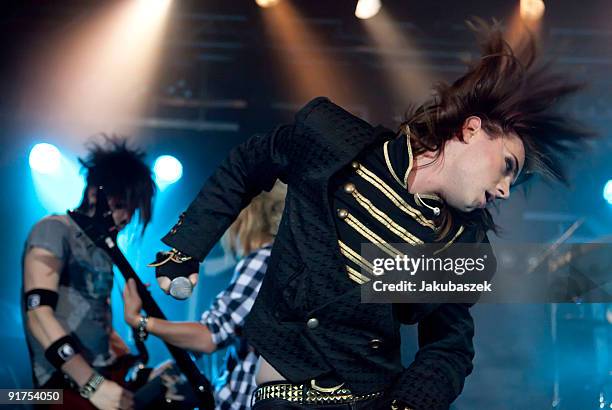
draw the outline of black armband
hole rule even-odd
[[[77,347],[75,339],[71,335],[66,335],[53,342],[45,351],[45,356],[50,363],[57,369],[61,369],[61,366],[81,351]]]
[[[55,310],[58,300],[58,296],[57,292],[47,289],[33,289],[25,293],[25,304],[26,312],[37,308],[41,306],[50,306],[52,310]]]

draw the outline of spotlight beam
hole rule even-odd
[[[90,135],[92,130],[109,131],[125,134],[132,134],[134,129],[126,125],[126,119],[141,117],[146,108],[147,92],[155,75],[171,0],[136,0],[132,1],[113,2],[88,16],[56,38],[52,39],[44,50],[40,50],[24,69],[30,73],[24,92],[23,113],[41,126],[68,135]]]
[[[434,78],[427,68],[428,64],[422,52],[420,52],[414,41],[401,30],[400,26],[384,8],[378,14],[375,19],[362,20],[362,24],[372,41],[374,48],[385,68],[385,77],[396,103],[404,107],[410,104],[419,102],[430,96],[430,85],[434,83]],[[397,55],[410,55],[410,65],[398,62]]]
[[[307,24],[291,1],[280,1],[277,6],[260,11],[270,42],[277,53],[274,57],[278,63],[280,75],[285,83],[285,87],[292,91],[291,100],[298,100],[300,104],[316,96],[325,95],[342,104],[348,105],[356,101],[355,88],[350,82],[350,72],[342,72],[336,67],[331,64],[329,56],[325,56],[323,43],[321,39],[313,29]]]

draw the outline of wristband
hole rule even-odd
[[[76,340],[72,336],[66,335],[53,342],[45,351],[45,356],[50,363],[57,369],[61,370],[61,366],[81,351],[77,348]]]
[[[104,377],[100,375],[97,371],[94,370],[93,373],[87,381],[79,390],[79,394],[84,398],[88,399],[94,394],[105,379]]]
[[[147,339],[148,333],[146,329],[146,328],[148,321],[148,317],[144,315],[143,314],[140,318],[136,328],[136,337],[140,340],[138,341],[143,341]]]

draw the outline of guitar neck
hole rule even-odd
[[[133,279],[136,283],[139,294],[142,300],[143,309],[149,316],[161,319],[167,319],[157,304],[146,287],[137,275],[123,254],[116,245],[112,247],[106,247],[105,250],[111,257],[113,261],[126,280]],[[185,375],[197,394],[200,394],[205,391],[210,391],[210,384],[201,373],[188,352],[164,341],[165,344],[176,363],[179,368]]]

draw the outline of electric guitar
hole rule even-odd
[[[103,187],[98,187],[96,209],[95,214],[91,217],[76,211],[68,211],[68,215],[80,228],[87,237],[97,246],[106,252],[110,257],[127,282],[130,278],[134,280],[145,311],[148,316],[166,320],[165,316],[117,245],[116,241],[118,230],[112,216]],[[179,369],[188,380],[199,403],[198,407],[203,410],[213,410],[215,406],[210,382],[199,370],[194,360],[189,352],[168,343],[164,342]]]

